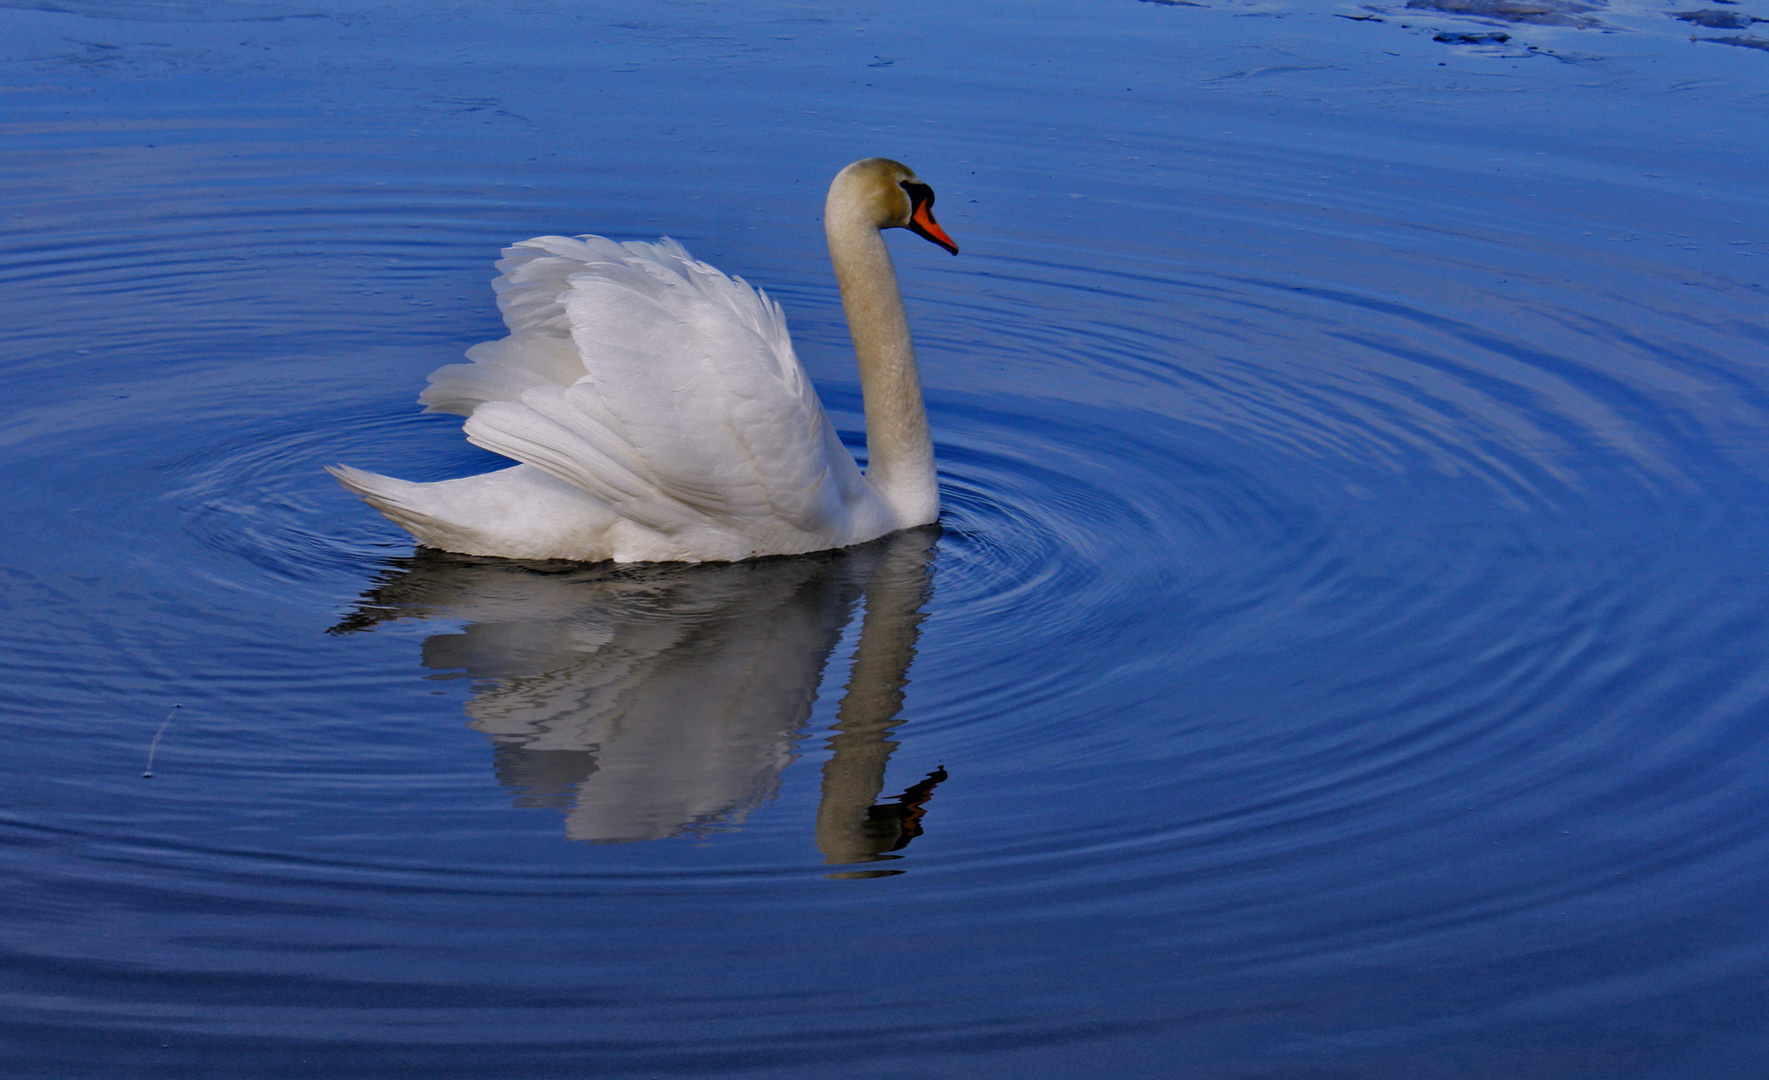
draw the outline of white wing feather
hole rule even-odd
[[[584,521],[624,520],[596,545],[579,538],[552,544],[564,558],[732,558],[842,546],[871,539],[896,527],[892,513],[867,483],[837,436],[793,351],[781,309],[758,290],[693,258],[672,239],[654,243],[538,237],[506,249],[494,287],[510,336],[469,349],[468,362],[438,369],[420,400],[429,410],[465,414],[468,439],[564,481],[587,496]],[[447,519],[447,505],[422,506],[417,490],[454,484],[375,488],[353,471],[340,478],[384,510],[397,505],[408,529],[413,518]]]

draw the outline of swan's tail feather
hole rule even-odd
[[[389,519],[407,530],[422,544],[453,551],[449,544],[459,542],[460,529],[420,509],[414,504],[421,499],[422,485],[338,464],[326,466],[326,470],[343,486]]]

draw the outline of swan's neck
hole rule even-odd
[[[913,346],[893,266],[879,228],[833,204],[824,215],[829,248],[857,358],[863,394],[868,452],[867,481],[897,513],[899,528],[928,524],[938,519],[939,501],[932,443]]]

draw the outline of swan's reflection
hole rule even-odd
[[[464,630],[429,637],[422,648],[425,667],[474,680],[474,696],[465,704],[471,726],[492,739],[498,780],[517,792],[517,804],[562,808],[569,838],[619,843],[692,833],[735,822],[774,793],[813,705],[825,666],[862,598],[865,612],[822,783],[815,837],[827,863],[854,863],[886,858],[919,833],[926,800],[945,772],[937,771],[890,803],[878,804],[910,664],[931,586],[930,569],[937,529],[910,530],[855,549],[731,564],[622,566],[516,562],[454,555],[426,549],[393,565],[333,632],[347,633],[399,618],[464,620]]]

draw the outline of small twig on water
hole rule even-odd
[[[154,758],[160,739],[180,705],[174,704],[163,721],[151,742],[145,770],[143,774],[144,779],[153,777],[152,769]]]

